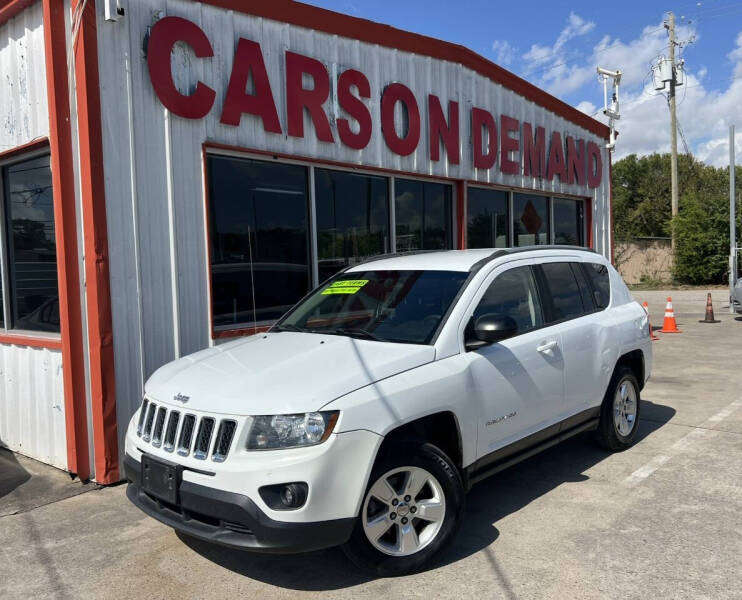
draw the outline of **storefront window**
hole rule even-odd
[[[215,326],[227,327],[244,323],[276,320],[309,290],[311,274],[309,258],[308,215],[308,182],[307,167],[246,159],[210,156],[208,163],[213,322]]]
[[[468,202],[467,219],[468,223],[467,236],[467,242],[468,248],[508,247],[508,192],[504,191],[470,187],[468,191]]]
[[[319,280],[324,281],[346,266],[355,264],[367,257],[389,252],[389,220],[388,179],[381,177],[315,168],[315,195],[318,235],[318,258]]]
[[[583,234],[584,227],[583,216],[583,204],[581,201],[559,198],[553,198],[554,238],[554,244],[576,245],[580,246],[584,245]]]
[[[513,218],[514,246],[544,245],[548,243],[549,224],[548,219],[548,198],[543,196],[515,193],[513,197]]]
[[[51,174],[48,155],[10,165],[2,169],[3,191],[7,243],[6,268],[9,287],[5,294],[13,316],[13,327],[17,329],[50,332],[60,332],[54,213]],[[2,315],[2,304],[0,304],[0,318]]]
[[[396,248],[398,252],[418,250],[452,249],[452,190],[451,185],[395,178],[395,187]]]

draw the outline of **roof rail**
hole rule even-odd
[[[592,253],[597,253],[594,249],[582,246],[564,245],[532,245],[530,246],[514,247],[506,248],[502,248],[503,251],[509,254],[532,251],[543,250],[558,250],[581,251]]]

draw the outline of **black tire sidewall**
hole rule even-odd
[[[437,447],[429,443],[409,441],[397,444],[388,448],[376,461],[361,502],[360,509],[352,535],[343,549],[356,565],[379,576],[395,576],[418,571],[428,564],[450,541],[456,533],[462,521],[464,506],[464,489],[460,474],[451,460]],[[373,547],[365,534],[361,515],[369,489],[385,473],[394,469],[408,466],[413,466],[427,470],[437,479],[443,490],[446,503],[444,522],[435,539],[422,550],[415,554],[405,557],[398,557],[387,555]]]
[[[611,450],[618,451],[626,449],[633,443],[638,431],[641,409],[641,403],[639,382],[632,370],[624,365],[617,369],[612,378],[604,399],[601,414],[601,420],[599,428],[599,440],[603,446]],[[634,425],[629,435],[624,436],[618,431],[614,420],[613,407],[616,391],[623,382],[629,382],[634,388],[636,394],[637,410]]]

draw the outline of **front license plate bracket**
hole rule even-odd
[[[177,505],[179,488],[182,477],[182,466],[144,454],[142,457],[142,489],[147,493],[171,504]]]

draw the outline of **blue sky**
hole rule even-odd
[[[660,2],[653,0],[621,2],[580,2],[562,3],[537,0],[508,3],[485,0],[365,0],[311,0],[311,4],[462,44],[525,78],[589,114],[597,113],[603,106],[602,87],[595,74],[596,65],[622,71],[620,136],[616,148],[616,159],[631,153],[645,154],[669,149],[669,114],[664,96],[656,95],[647,76],[652,61],[668,51],[667,33],[663,26],[667,10],[675,11],[679,41],[693,41],[681,49],[687,75],[686,88],[678,88],[679,120],[686,141],[697,158],[716,165],[726,164],[728,153],[728,125],[736,119],[738,159],[742,154],[742,1],[722,0]]]

